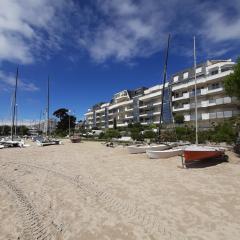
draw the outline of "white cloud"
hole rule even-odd
[[[147,57],[162,50],[166,43],[167,33],[173,33],[173,42],[176,36],[190,39],[193,35],[197,35],[197,39],[201,44],[201,51],[207,54],[216,51],[218,55],[224,55],[228,50],[233,48],[240,37],[240,0],[227,1],[219,0],[217,5],[215,1],[175,0],[162,1],[156,0],[90,0],[83,4],[73,0],[0,0],[0,61],[7,61],[25,64],[33,63],[38,59],[44,57],[48,58],[54,52],[70,46],[76,48],[76,52],[69,52],[68,58],[72,59],[82,53],[82,49],[86,50],[93,60],[100,63],[110,59],[129,62],[136,57]],[[183,49],[191,49],[192,45],[180,40],[180,45],[174,43],[178,52],[187,52]]]
[[[2,88],[3,86],[6,91],[9,87],[11,88],[15,86],[15,75],[13,74],[7,74],[0,70],[0,83]],[[33,92],[39,90],[37,86],[35,84],[31,83],[29,83],[26,81],[25,80],[23,81],[20,79],[18,82],[19,89],[21,90]]]
[[[218,5],[214,2],[187,0],[172,0],[166,1],[150,0],[146,1],[142,0],[137,1],[131,0],[99,0],[91,2],[95,10],[90,10],[81,12],[88,21],[82,21],[79,27],[79,37],[78,42],[81,47],[86,49],[93,60],[100,63],[110,58],[119,61],[130,61],[136,57],[147,57],[154,53],[161,51],[166,42],[167,33],[173,33],[173,42],[176,41],[176,35],[180,40],[177,44],[173,43],[175,54],[184,54],[189,57],[189,52],[192,52],[192,36],[196,34],[199,45],[199,55],[207,57],[214,57],[214,52],[216,52],[216,57],[223,55],[232,50],[234,44],[230,43],[231,40],[235,41],[240,39],[240,0],[232,0],[227,3],[223,0],[219,0]],[[233,8],[235,12],[235,16],[228,16]],[[187,37],[191,41],[184,41]]]
[[[171,14],[168,8],[163,4],[154,4],[158,2],[151,0],[147,1],[117,0],[112,1],[108,0],[104,0],[102,1],[97,1],[96,7],[100,16],[101,22],[97,19],[90,23],[84,28],[85,32],[81,32],[79,40],[79,44],[86,49],[87,49],[93,59],[98,62],[104,62],[106,59],[111,58],[121,61],[130,59],[139,56],[148,56],[160,49],[161,49],[166,40],[167,33],[168,19],[171,19]],[[169,14],[167,19],[164,14]],[[90,28],[93,24],[94,28]],[[171,3],[176,1],[170,1]]]
[[[240,38],[240,4],[239,6],[239,10],[236,6],[235,10],[238,11],[239,16],[232,19],[227,15],[225,13],[223,9],[219,10],[217,10],[207,11],[204,15],[205,21],[204,26],[202,30],[203,35],[209,39],[215,42],[221,42],[231,40],[239,40]]]
[[[48,55],[46,52],[50,49],[58,49],[60,46],[61,34],[66,30],[63,23],[65,13],[67,13],[71,5],[70,3],[68,4],[63,0],[50,0],[52,1],[44,0],[0,0],[0,61],[7,61],[28,64],[35,61],[35,57],[45,50],[45,54]]]

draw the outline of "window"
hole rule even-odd
[[[202,72],[202,67],[198,67],[200,68],[196,68],[196,73],[198,73]]]
[[[220,83],[214,83],[212,84],[210,89],[216,89],[220,88]]]
[[[183,78],[186,79],[188,78],[188,72],[184,72],[186,73],[183,73]]]
[[[211,75],[215,75],[218,74],[218,70],[215,70],[211,72]]]
[[[179,80],[179,76],[174,76],[173,81],[176,82]]]

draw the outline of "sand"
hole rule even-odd
[[[0,149],[0,240],[25,239],[103,240],[117,239],[127,240],[142,239],[146,240],[161,239],[187,239],[191,240],[210,239],[227,239],[236,240],[240,239],[240,159],[233,153],[228,152],[229,161],[209,167],[185,169],[180,168],[181,162],[178,157],[161,160],[148,159],[145,154],[137,155],[128,155],[126,147],[107,148],[100,143],[88,142],[73,144],[67,142],[59,146],[37,147],[33,142],[30,147],[22,149]]]

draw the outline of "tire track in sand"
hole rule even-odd
[[[21,164],[13,162],[9,162],[6,164],[12,164],[20,166],[29,168],[33,168],[41,170],[46,171],[50,174],[52,174],[61,178],[72,184],[80,190],[88,194],[92,197],[96,198],[96,200],[103,204],[106,208],[113,211],[130,220],[136,221],[139,225],[143,226],[148,233],[153,235],[157,233],[161,235],[161,239],[174,239],[181,240],[186,239],[180,233],[176,235],[171,232],[167,227],[162,225],[159,221],[157,217],[151,214],[149,214],[144,211],[139,209],[138,207],[131,203],[115,197],[100,188],[94,181],[90,181],[80,175],[73,175],[73,174],[69,176],[57,171],[40,166],[36,165],[26,164]]]
[[[16,185],[12,182],[8,181],[4,178],[0,176],[0,184],[8,190],[9,190],[17,205],[18,206],[19,214],[23,222],[23,239],[28,240],[49,240],[53,239],[47,228],[47,225],[43,223],[31,203],[28,199],[24,194],[23,191],[16,187]]]

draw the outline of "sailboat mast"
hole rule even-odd
[[[13,102],[13,107],[12,105],[13,109],[12,119],[11,134],[11,139],[13,142],[13,138],[14,132],[13,134],[14,130],[13,132],[14,129],[15,121],[16,107],[17,93],[18,77],[18,68],[17,66],[16,79],[15,86]]]
[[[160,114],[159,127],[158,131],[159,139],[160,140],[161,131],[163,115],[163,107],[165,91],[165,86],[167,73],[168,57],[169,48],[170,40],[170,35],[169,33],[168,37],[166,53],[165,60],[164,68],[163,81],[162,95],[161,106]]]
[[[194,41],[194,71],[195,87],[195,123],[196,133],[195,131],[196,137],[195,135],[196,139],[196,146],[198,143],[198,109],[197,94],[197,86],[196,71],[196,50],[195,35],[193,39]]]
[[[49,77],[48,75],[48,79],[47,94],[47,125],[46,134],[48,137],[49,131],[49,106],[50,102],[49,89]]]

